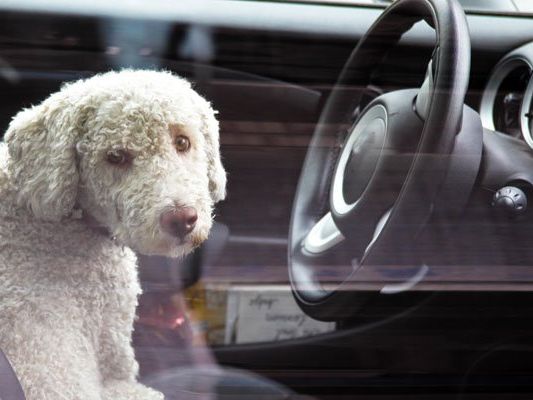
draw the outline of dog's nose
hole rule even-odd
[[[161,215],[160,220],[161,225],[164,231],[178,238],[183,238],[194,229],[198,217],[196,209],[192,207],[182,207],[169,211],[165,212]]]

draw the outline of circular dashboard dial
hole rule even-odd
[[[495,69],[490,79],[484,92],[481,104],[480,113],[483,124],[486,128],[502,132],[514,137],[520,138],[524,134],[521,121],[523,101],[526,96],[526,88],[530,80],[532,70],[531,63],[528,59],[518,56],[514,57],[508,58],[498,64]]]
[[[533,110],[533,41],[520,47],[507,54],[496,66],[493,71],[483,93],[480,108],[480,114],[484,128],[498,131],[523,140],[533,149],[533,120],[532,116]]]

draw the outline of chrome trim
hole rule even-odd
[[[520,109],[520,125],[523,137],[527,144],[533,149],[533,138],[530,126],[530,119],[526,115],[532,113],[533,97],[533,80],[531,77],[530,79],[524,95]]]
[[[379,119],[383,121],[385,128],[385,133],[387,130],[387,112],[384,106],[380,105],[376,105],[367,111],[356,124],[346,140],[341,151],[338,164],[335,171],[332,184],[332,189],[331,206],[335,212],[341,215],[345,215],[354,208],[358,201],[348,204],[345,199],[343,194],[344,174],[350,154],[356,144],[356,141],[360,134],[365,130],[369,123],[373,122],[374,120]]]
[[[372,239],[369,243],[365,249],[365,255],[371,247],[375,243],[382,231],[389,219],[392,211],[391,207],[389,210],[382,215],[376,226]]]
[[[531,70],[533,70],[532,61],[525,57],[517,54],[518,55],[512,55],[498,63],[491,74],[491,76],[483,92],[479,113],[484,127],[491,130],[495,130],[493,109],[497,93],[504,79],[515,69],[525,65]],[[524,134],[523,129],[521,134]]]

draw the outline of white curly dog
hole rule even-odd
[[[140,288],[137,276],[135,252],[181,257],[205,240],[211,227],[213,204],[225,197],[226,176],[220,160],[218,124],[210,104],[196,93],[187,81],[167,72],[125,70],[107,73],[69,84],[38,105],[20,112],[13,119],[5,136],[5,144],[0,143],[0,346],[11,362],[20,380],[28,400],[143,400],[162,399],[163,395],[137,382],[138,367],[131,344],[132,327]]]

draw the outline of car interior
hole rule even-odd
[[[47,97],[65,82],[124,68],[165,69],[184,77],[218,110],[222,160],[228,174],[227,198],[216,207],[215,224],[205,245],[184,260],[139,255],[139,278],[143,288],[133,340],[142,382],[155,387],[198,377],[193,366],[217,366],[228,377],[213,399],[297,398],[332,399],[530,399],[533,392],[533,241],[533,100],[533,9],[527,1],[383,0],[221,0],[86,2],[18,0],[0,2],[0,124],[4,133],[13,115]]]

